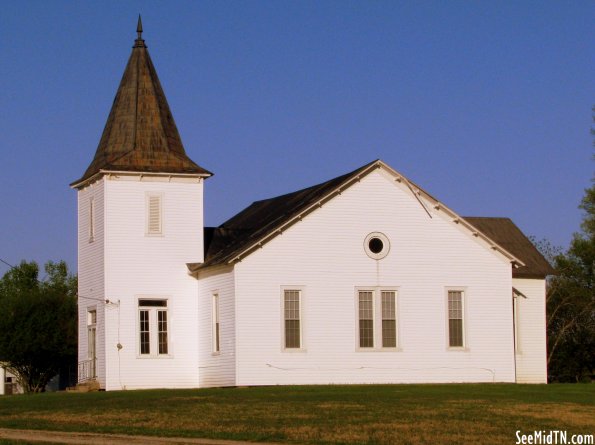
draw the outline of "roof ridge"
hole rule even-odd
[[[205,255],[205,263],[187,265],[192,272],[200,268],[218,264],[228,263],[252,251],[253,246],[265,244],[270,237],[281,232],[297,218],[315,210],[316,203],[320,203],[326,200],[332,199],[337,191],[341,191],[350,186],[349,182],[359,177],[360,174],[371,172],[374,165],[381,166],[385,164],[378,159],[346,174],[341,175],[330,180],[307,188],[266,200],[254,202],[218,227],[225,229],[245,229],[245,234],[237,238],[227,246],[209,255]],[[262,204],[284,201],[278,198],[286,198],[292,195],[298,196],[309,191],[321,192],[313,196],[304,196],[304,200],[295,203],[285,199],[285,207],[282,202],[280,208],[267,209]]]

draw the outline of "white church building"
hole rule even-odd
[[[507,218],[463,217],[379,159],[321,184],[275,198],[257,201],[218,227],[203,227],[203,190],[211,173],[188,158],[142,36],[140,20],[137,37],[93,161],[80,179],[71,184],[78,196],[79,350],[79,380],[94,379],[104,390],[260,385],[455,382],[546,383],[545,277],[552,269],[521,231]]]

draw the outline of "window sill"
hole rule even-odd
[[[458,352],[469,352],[470,350],[469,348],[465,347],[447,347],[447,351]]]
[[[307,353],[307,349],[303,348],[283,348],[282,351],[284,353]]]
[[[361,352],[365,353],[374,352],[386,353],[395,352],[401,352],[403,351],[401,347],[387,347],[385,348],[356,348],[356,352]]]
[[[221,351],[216,351],[218,352],[211,352],[211,356],[215,356],[213,357],[219,356],[221,355]]]
[[[152,355],[150,354],[144,354],[142,355],[137,355],[137,359],[173,359],[174,357],[173,355],[169,354]]]

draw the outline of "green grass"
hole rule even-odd
[[[340,386],[289,386],[184,390],[159,390],[107,392],[79,394],[59,393],[0,397],[0,427],[12,428],[207,438],[329,444],[468,443],[516,443],[515,432],[530,433],[536,430],[566,430],[570,434],[595,434],[595,385],[546,385],[479,384],[475,385],[374,385]]]

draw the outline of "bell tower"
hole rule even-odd
[[[187,155],[142,34],[142,23],[139,15],[136,38],[93,160],[82,176],[71,184],[78,196],[79,347],[79,378],[96,379],[102,389],[149,388],[156,375],[162,375],[179,387],[197,387],[198,383],[197,366],[197,281],[187,274],[186,263],[203,262],[203,182],[212,174],[191,160]]]

